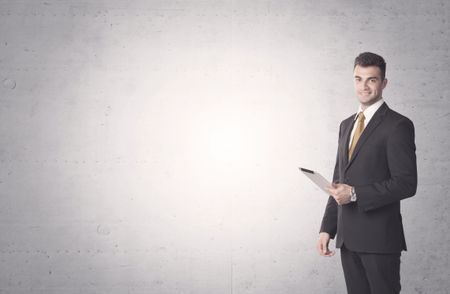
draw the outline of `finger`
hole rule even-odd
[[[327,253],[322,250],[324,249],[320,249],[319,253],[321,256],[325,256],[325,253]]]
[[[320,255],[324,256],[323,255],[327,252],[327,242],[326,244],[325,240],[321,239],[319,241],[319,249],[318,247]]]
[[[319,254],[322,255],[323,255],[323,245],[322,240],[318,240],[316,247]]]
[[[330,257],[334,255],[335,255],[335,250],[332,251],[328,250],[326,254],[325,255],[325,256]]]
[[[332,195],[332,196],[339,205],[340,200],[339,197]]]
[[[328,245],[326,241],[324,240],[322,240],[321,248],[322,250],[322,255],[325,255],[327,253],[328,249]]]
[[[322,252],[321,244],[320,240],[319,240],[316,245],[316,249],[320,255]]]

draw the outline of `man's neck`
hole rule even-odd
[[[382,99],[381,95],[379,98],[374,101],[371,101],[370,104],[365,104],[361,103],[361,107],[362,111],[363,111],[380,100]]]

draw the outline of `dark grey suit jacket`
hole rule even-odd
[[[397,253],[407,249],[405,240],[400,207],[400,200],[414,196],[417,188],[417,175],[415,137],[414,125],[410,119],[390,109],[385,101],[374,114],[364,130],[356,145],[351,160],[348,159],[348,147],[355,114],[342,121],[340,125],[337,157],[333,177],[333,182],[344,183],[355,187],[357,201],[339,206],[332,196],[329,197],[321,225],[320,232],[328,232],[333,240],[337,233],[336,247],[341,248],[343,244],[351,250],[360,252],[383,253]]]

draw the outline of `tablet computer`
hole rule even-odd
[[[331,182],[326,179],[319,173],[312,170],[300,167],[299,168],[301,172],[302,172],[312,181],[323,191],[328,195],[329,195],[329,193],[326,189],[327,186],[332,186],[331,183]]]

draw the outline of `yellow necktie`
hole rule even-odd
[[[349,149],[349,157],[348,155],[349,160],[350,160],[356,145],[364,129],[364,121],[365,117],[362,111],[358,115],[358,124],[355,131],[354,136],[353,136],[351,145]]]

